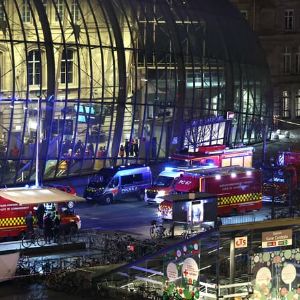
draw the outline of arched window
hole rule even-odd
[[[29,85],[39,85],[40,83],[40,74],[41,60],[41,56],[39,51],[37,50],[32,50],[34,51],[30,51],[28,55],[28,81]]]
[[[29,6],[27,2],[27,0],[23,0],[22,7],[22,21],[25,22],[30,22],[31,20],[31,12]]]
[[[61,21],[62,19],[63,21],[64,13],[64,0],[56,0],[57,10],[58,10],[58,14],[55,15],[55,21],[58,21],[60,16]]]
[[[72,18],[74,23],[76,24],[79,19],[79,9],[77,3],[77,2],[78,1],[74,0],[72,2]]]
[[[61,83],[73,83],[73,73],[74,55],[74,51],[71,49],[64,49],[62,54],[61,67]]]
[[[5,15],[3,5],[4,4],[0,3],[0,22],[4,22],[5,20]]]

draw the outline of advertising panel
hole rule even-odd
[[[261,300],[300,300],[300,279],[299,275],[300,269],[300,248],[296,249],[291,249],[279,251],[256,253],[251,258],[251,269],[253,276],[253,282],[254,292],[250,299]]]
[[[200,293],[199,280],[198,280],[200,273],[200,240],[196,240],[194,241],[189,241],[182,245],[176,247],[172,250],[166,253],[164,260],[164,292],[163,299],[192,299],[196,300],[200,299]]]
[[[268,232],[263,232],[262,235],[262,248],[268,248],[272,247],[285,246],[292,245],[292,229],[287,229],[285,230],[274,231]]]

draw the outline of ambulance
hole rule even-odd
[[[69,193],[67,193],[55,188],[31,187],[23,187],[21,188],[14,188],[0,189],[0,239],[8,238],[12,237],[17,238],[21,238],[26,231],[25,216],[31,211],[34,218],[34,225],[36,226],[37,219],[36,216],[36,209],[39,204],[44,204],[47,213],[47,209],[53,210],[53,208],[57,210],[60,216],[62,226],[67,225],[77,230],[81,229],[81,223],[80,216],[75,214],[74,209],[74,202],[85,201],[85,199]]]
[[[260,170],[252,168],[236,167],[227,167],[223,168],[218,168],[208,169],[200,171],[198,170],[187,172],[181,175],[174,188],[178,194],[185,194],[201,192],[213,194],[217,196],[217,215],[221,216],[231,214],[243,213],[249,211],[258,210],[262,208],[262,175]],[[165,200],[159,205],[159,211],[162,217],[167,216],[167,219],[170,219],[170,210],[172,210],[172,202]]]

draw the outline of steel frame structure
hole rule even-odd
[[[212,130],[211,137],[200,139],[199,144],[232,143],[248,144],[263,141],[261,130],[272,125],[272,100],[267,66],[263,53],[254,36],[238,11],[225,0],[204,1],[188,0],[89,0],[85,1],[73,0],[26,0],[0,0],[0,184],[5,185],[31,181],[35,175],[35,143],[40,143],[40,172],[42,180],[91,173],[105,165],[120,163],[119,148],[128,140],[130,148],[133,141],[138,144],[138,155],[129,154],[125,161],[130,162],[155,160],[168,157],[172,152],[180,150],[184,145],[189,125],[207,118],[224,116],[231,110],[235,115],[229,137],[228,130],[224,130],[224,137]],[[41,122],[41,141],[37,141],[37,122]],[[34,50],[40,60],[30,61],[29,55]],[[37,120],[36,109],[41,111],[41,119]]]

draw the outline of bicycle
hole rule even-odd
[[[36,246],[37,245],[41,247],[45,245],[45,240],[43,236],[36,232],[29,232],[25,234],[24,234],[22,238],[21,243],[24,248],[28,248],[32,246]]]
[[[54,235],[54,242],[58,243],[59,244],[71,243],[75,243],[79,241],[80,239],[78,230],[76,226],[77,225],[72,225],[66,224],[68,225],[64,225],[60,226],[60,229]]]
[[[154,219],[151,223],[150,232],[150,237],[153,239],[161,239],[165,237],[169,237],[171,235],[170,231],[165,228],[162,224],[157,224],[157,223]]]

